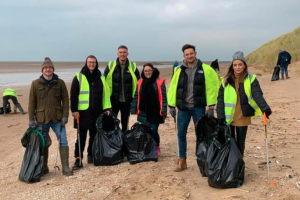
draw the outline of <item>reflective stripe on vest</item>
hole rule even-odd
[[[8,88],[4,90],[2,97],[7,96],[12,96],[17,97],[15,90],[10,88]]]
[[[129,62],[129,64],[128,68],[130,73],[132,77],[132,96],[133,98],[136,90],[137,83],[137,79],[134,72],[135,72],[136,68],[136,63],[134,62]],[[106,81],[109,87],[110,91],[110,96],[112,93],[112,76],[116,66],[116,60],[114,61],[109,61],[108,65],[109,71],[108,75],[107,73]],[[133,65],[133,69],[132,67]]]
[[[89,84],[87,80],[86,76],[81,73],[76,73],[76,76],[79,82],[79,87],[80,89],[78,99],[78,110],[87,110],[89,106]]]
[[[222,85],[224,88],[224,97],[225,113],[226,121],[229,125],[233,120],[234,114],[237,101],[237,94],[235,88],[233,87],[229,84],[225,87],[225,85],[226,79],[223,79]],[[261,115],[262,113],[260,109],[253,98],[251,94],[251,83],[255,80],[256,76],[257,75],[251,74],[249,74],[244,80],[244,89],[248,99],[248,102],[253,109],[255,110],[255,114],[253,117]]]
[[[162,110],[163,108],[163,99],[161,87],[164,82],[165,84],[165,79],[163,79],[157,78],[156,81],[158,92],[159,101],[160,107],[160,115],[163,116]],[[137,105],[137,109],[136,114],[138,115],[140,111],[139,109],[140,101],[140,90],[143,80],[144,79],[139,79],[138,84],[137,93],[138,91]]]

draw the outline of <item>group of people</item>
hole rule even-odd
[[[116,116],[120,111],[121,117],[122,132],[128,131],[129,114],[136,114],[139,122],[149,122],[153,131],[153,138],[157,145],[157,152],[160,157],[160,137],[158,131],[159,125],[166,121],[168,107],[170,115],[177,121],[178,158],[173,171],[179,172],[187,168],[187,142],[186,138],[188,125],[192,117],[194,125],[198,118],[206,114],[210,117],[214,117],[214,111],[216,107],[217,117],[220,125],[230,125],[232,136],[236,141],[241,154],[244,154],[246,136],[248,127],[251,123],[251,118],[265,113],[268,118],[272,112],[265,100],[258,81],[255,75],[249,73],[243,52],[239,51],[235,53],[227,73],[220,84],[219,78],[214,68],[202,62],[197,56],[196,47],[187,43],[182,48],[184,61],[173,68],[173,73],[167,93],[165,79],[159,77],[160,71],[150,63],[144,64],[140,75],[135,62],[128,61],[128,48],[123,45],[118,47],[116,60],[108,62],[103,75],[98,68],[98,62],[95,56],[89,54],[82,69],[73,78],[70,91],[70,105],[68,92],[65,82],[54,73],[54,63],[46,56],[41,68],[42,75],[31,83],[28,111],[30,127],[37,123],[42,124],[48,132],[51,128],[55,133],[58,140],[63,174],[68,176],[73,175],[73,170],[77,170],[83,167],[82,161],[87,135],[89,131],[89,141],[87,151],[87,163],[93,163],[92,145],[96,132],[96,120],[102,112],[113,112]],[[71,170],[69,166],[69,148],[65,126],[68,122],[69,112],[69,104],[74,120],[74,128],[78,130],[79,136],[76,141],[74,154],[75,162]],[[48,165],[48,149],[45,149],[43,172],[46,175],[49,171]],[[75,120],[79,117],[79,123]]]

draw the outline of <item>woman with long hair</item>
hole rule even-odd
[[[217,114],[218,120],[220,125],[230,125],[232,137],[235,139],[242,156],[244,155],[245,143],[248,126],[251,124],[251,117],[258,116],[265,113],[268,119],[271,114],[271,110],[269,106],[264,99],[263,94],[258,81],[255,74],[248,73],[248,67],[245,60],[243,52],[239,51],[233,55],[233,59],[228,71],[224,78],[220,87],[219,92],[217,106]]]
[[[167,99],[166,94],[165,79],[159,78],[160,73],[158,69],[153,67],[152,63],[146,63],[143,68],[141,75],[141,79],[139,79],[137,89],[131,107],[131,114],[137,114],[137,120],[143,123],[147,122],[150,123],[153,134],[152,136],[157,145],[157,153],[159,157],[161,153],[160,148],[160,137],[158,131],[159,124],[163,124],[167,115]]]

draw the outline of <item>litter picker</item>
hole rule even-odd
[[[80,137],[80,133],[79,118],[79,114],[76,115],[77,127],[77,139],[79,150],[79,155],[80,163],[80,167],[82,165],[82,161],[81,148]]]
[[[272,184],[276,187],[277,187],[277,183],[275,181],[271,180],[269,180],[269,164],[268,149],[267,131],[267,118],[265,112],[263,115],[263,122],[265,130],[264,132],[265,138],[265,142],[266,156],[267,172],[267,184]],[[271,110],[272,112],[274,111],[272,110]]]

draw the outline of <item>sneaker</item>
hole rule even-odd
[[[78,158],[76,158],[74,165],[73,164],[72,170],[77,170],[83,167],[82,163],[82,161],[80,165],[80,159]]]
[[[92,156],[88,156],[87,159],[87,163],[92,164],[93,164],[93,157]]]
[[[157,146],[156,150],[157,148],[157,156],[160,157],[161,155],[161,151],[159,146]]]

